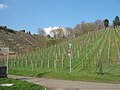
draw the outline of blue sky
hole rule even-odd
[[[52,27],[56,26],[67,27],[72,27],[74,28],[75,26],[83,21],[88,22],[93,22],[98,19],[102,19],[101,20],[108,18],[112,23],[112,21],[115,17],[117,14],[120,18],[120,0],[0,0],[0,25],[5,25],[9,27],[17,30],[24,29],[33,33],[37,33],[38,29],[39,28]]]

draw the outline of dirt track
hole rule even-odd
[[[46,87],[47,89],[48,90],[120,90],[120,84],[114,84],[100,83],[95,83],[89,82],[77,81],[63,80],[49,79],[43,78],[39,78],[31,77],[21,76],[9,75],[9,78],[24,80],[30,82],[40,85],[42,85]]]

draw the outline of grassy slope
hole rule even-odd
[[[73,80],[85,80],[90,81],[105,82],[116,83],[120,83],[120,64],[118,64],[119,60],[118,53],[116,50],[116,45],[115,41],[117,37],[119,41],[120,39],[120,36],[119,36],[117,31],[120,31],[116,29],[111,29],[109,30],[103,30],[96,32],[92,32],[85,34],[80,37],[64,42],[60,44],[38,50],[30,54],[27,54],[23,56],[20,56],[14,60],[9,61],[9,73],[14,74],[22,75],[35,76],[53,78],[69,79]],[[72,72],[70,75],[69,70],[69,59],[67,55],[67,51],[68,45],[70,42],[72,45]],[[102,63],[102,71],[103,75],[99,75],[99,68],[98,63],[100,60]],[[109,41],[110,43],[110,66],[108,66],[108,53]],[[118,40],[117,42],[120,48],[120,46],[119,42]],[[101,54],[100,56],[100,52],[101,50]],[[110,34],[111,32],[111,36]]]
[[[20,32],[18,31],[10,32],[5,29],[1,29],[0,27],[0,42],[1,42],[6,46],[4,47],[9,47],[11,51],[12,50],[13,51],[21,54],[32,51],[33,50],[36,48],[41,47],[43,46],[46,40],[45,39],[45,38],[38,35],[32,35],[25,33]]]
[[[8,84],[6,83],[11,84],[13,84],[13,86],[7,87],[3,86],[5,87],[1,86],[0,85],[0,90],[43,90],[45,89],[41,86],[30,83],[29,83],[25,81],[16,80],[10,79],[0,78],[0,84]]]

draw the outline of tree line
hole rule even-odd
[[[107,18],[103,20],[96,20],[95,22],[89,23],[84,22],[84,21],[79,24],[77,24],[74,28],[68,27],[64,28],[66,29],[60,28],[59,28],[51,30],[49,35],[46,35],[46,31],[45,33],[44,29],[38,29],[38,34],[42,36],[47,36],[49,38],[61,39],[68,38],[74,38],[79,36],[84,33],[88,33],[87,32],[100,30],[104,28],[106,29],[111,26],[114,27],[119,27],[120,25],[120,21],[119,16],[116,16],[113,21],[112,25],[110,25],[109,20]]]
[[[113,21],[113,27],[119,27],[120,25],[120,21],[119,16],[116,16],[114,20]],[[109,21],[110,20],[106,19],[104,21],[104,26],[107,28],[109,25]]]

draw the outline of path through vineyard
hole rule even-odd
[[[10,78],[16,79],[23,80],[33,83],[40,85],[42,85],[48,88],[46,89],[49,90],[120,90],[120,84],[114,84],[100,83],[87,82],[79,81],[62,80],[51,79],[41,78],[32,77],[22,76],[9,75]]]

